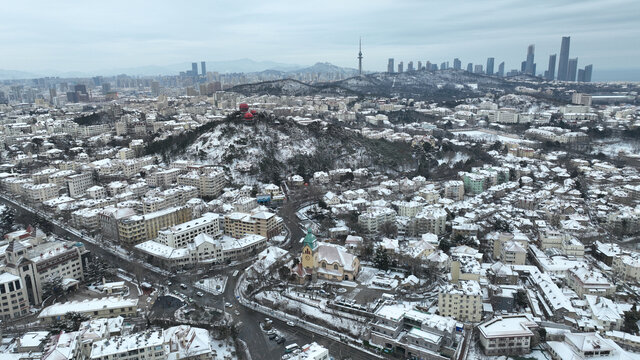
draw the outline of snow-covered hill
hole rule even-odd
[[[323,128],[317,124],[303,126],[288,120],[273,120],[264,119],[249,123],[238,121],[223,121],[208,132],[203,134],[186,148],[185,157],[206,163],[224,166],[234,180],[253,184],[258,181],[277,182],[288,174],[299,174],[308,178],[316,171],[324,171],[340,167],[366,167],[391,174],[412,170],[414,163],[410,145],[401,143],[391,143],[387,141],[367,139],[355,133],[333,125]]]

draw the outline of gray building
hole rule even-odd
[[[493,75],[494,73],[494,64],[495,60],[493,57],[489,57],[487,60],[486,73],[488,75]]]
[[[569,59],[567,74],[566,81],[576,81],[577,70],[578,66],[578,58]]]
[[[393,73],[394,71],[394,58],[389,58],[388,61],[387,72],[389,73]]]
[[[532,44],[528,46],[526,62],[525,70],[523,71],[527,74],[536,76],[535,75],[534,60],[535,46],[536,45]]]
[[[552,54],[554,55],[550,55],[549,60],[547,74],[546,79],[549,80],[553,80],[555,77],[555,70],[556,58],[556,54]]]

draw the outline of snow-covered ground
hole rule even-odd
[[[617,157],[620,151],[630,154],[637,154],[640,150],[640,141],[625,141],[621,140],[613,142],[608,139],[607,143],[595,141],[593,144],[593,148],[592,153],[597,153],[601,152],[610,157]]]
[[[218,295],[222,294],[225,290],[228,277],[226,276],[221,276],[219,275],[212,278],[208,278],[202,279],[194,283],[194,287],[212,294],[214,295]]]
[[[471,131],[465,131],[453,132],[456,136],[460,137],[464,137],[481,140],[488,141],[488,142],[493,141],[500,141],[504,143],[522,143],[528,140],[513,137],[509,137],[488,132],[480,130],[473,130]]]
[[[235,346],[234,346],[233,342],[229,339],[218,340],[214,339],[210,339],[210,346],[214,353],[213,354],[215,359],[221,359],[228,360],[237,359]]]

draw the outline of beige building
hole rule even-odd
[[[282,219],[273,213],[266,211],[261,211],[250,214],[248,213],[240,213],[236,212],[225,215],[224,220],[224,233],[235,238],[241,238],[248,234],[253,234],[260,235],[269,239],[279,234],[282,230]]]
[[[214,197],[219,195],[226,183],[226,178],[224,172],[219,169],[213,169],[208,172],[201,175],[198,171],[194,171],[178,176],[177,181],[178,185],[187,185],[192,186],[198,189],[198,193],[200,197]]]
[[[57,241],[44,243],[28,249],[19,241],[13,240],[6,249],[6,270],[11,273],[21,278],[28,300],[31,304],[38,305],[43,301],[43,289],[50,280],[55,279],[60,281],[63,288],[84,279],[84,263],[83,258],[87,252],[81,243],[77,243]]]
[[[22,284],[21,278],[13,274],[6,272],[0,274],[0,319],[4,322],[11,319],[16,319],[29,313],[29,305],[25,290]]]
[[[124,244],[129,245],[134,245],[157,237],[159,231],[166,228],[189,221],[192,213],[188,207],[184,206],[180,207],[173,207],[140,216],[141,215],[131,216],[123,219],[118,222],[118,232],[120,241]]]
[[[530,314],[517,315],[498,316],[477,326],[480,342],[485,354],[490,356],[497,355],[517,355],[526,354],[531,351],[531,343],[534,337],[533,329],[537,329],[538,325]]]
[[[613,258],[613,269],[617,276],[619,276],[625,280],[629,280],[640,281],[640,254],[636,253],[630,254],[624,254]]]
[[[605,296],[613,294],[615,292],[616,286],[610,283],[608,279],[599,271],[594,268],[591,268],[584,266],[575,267],[568,270],[567,281],[568,285],[581,297],[586,294],[591,295]]]
[[[87,189],[93,185],[93,176],[89,173],[82,173],[71,175],[66,177],[69,196],[75,198],[84,195]]]
[[[464,182],[457,180],[452,180],[444,183],[444,197],[458,201],[464,200]]]
[[[34,184],[30,183],[26,183],[22,185],[24,195],[26,196],[28,200],[32,202],[39,203],[59,196],[59,188],[57,185],[50,183]]]
[[[457,284],[448,284],[445,289],[440,292],[438,296],[438,310],[440,315],[452,317],[457,320],[467,322],[479,322],[482,318],[482,297],[481,288],[477,281],[470,280],[468,281],[461,281]]]
[[[205,213],[199,218],[167,228],[158,232],[157,242],[175,248],[186,246],[186,244],[191,243],[195,237],[202,233],[206,234],[215,238],[221,236],[220,225],[220,217],[218,214],[210,213]]]

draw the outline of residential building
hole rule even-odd
[[[478,330],[480,342],[485,354],[490,356],[501,355],[519,355],[528,354],[531,350],[531,345],[532,341],[535,337],[533,330],[537,329],[538,325],[530,314],[517,315],[499,316],[478,325]]]
[[[255,234],[260,235],[269,239],[279,234],[282,230],[282,219],[273,213],[266,211],[259,211],[252,213],[231,213],[224,216],[224,233],[235,238],[240,238],[248,234]]]
[[[29,313],[29,304],[21,278],[8,272],[0,273],[0,320],[6,322],[11,319],[16,319]]]
[[[580,267],[575,267],[568,270],[567,283],[581,298],[585,295],[593,295],[604,296],[613,294],[615,292],[616,286],[610,283],[609,281],[601,272],[594,268],[585,266],[578,266]]]
[[[29,304],[38,305],[43,301],[43,286],[52,281],[59,281],[65,289],[77,285],[79,281],[84,279],[84,271],[88,254],[82,243],[77,243],[58,241],[46,242],[28,249],[24,244],[14,239],[5,250],[6,262],[5,270],[19,277],[25,289]]]
[[[135,215],[118,220],[118,235],[120,242],[126,245],[134,245],[144,241],[156,238],[160,230],[191,220],[191,209],[185,206],[173,207],[143,215]]]
[[[84,195],[87,189],[93,185],[93,177],[91,173],[81,173],[67,176],[67,184],[69,196],[75,198]]]
[[[438,310],[440,315],[453,317],[456,320],[468,322],[479,322],[482,317],[482,298],[481,287],[477,281],[470,280],[468,281],[461,281],[457,284],[448,284],[438,295]]]
[[[206,234],[215,238],[222,235],[220,228],[220,217],[218,214],[210,213],[205,213],[199,218],[169,227],[158,232],[157,242],[174,248],[183,247],[187,244],[193,242],[193,239],[198,235],[202,233]]]

